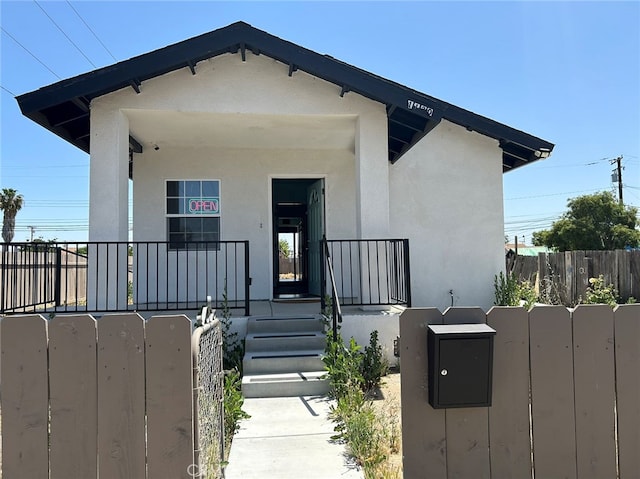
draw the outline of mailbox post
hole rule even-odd
[[[496,331],[485,324],[459,324],[455,325],[428,325],[428,355],[429,365],[428,370],[429,402],[433,408],[486,407],[491,405],[492,388],[493,342]]]

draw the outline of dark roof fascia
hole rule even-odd
[[[541,149],[552,151],[554,144],[432,97],[340,61],[326,55],[322,55],[253,27],[245,22],[237,22],[226,27],[84,74],[52,84],[35,91],[18,96],[17,100],[24,115],[87,152],[89,148],[88,139],[77,140],[63,127],[50,125],[43,110],[56,107],[70,101],[88,104],[92,99],[129,86],[137,86],[146,80],[187,66],[194,73],[194,65],[198,62],[221,54],[241,52],[244,60],[247,51],[268,56],[289,66],[289,75],[298,69],[342,87],[341,94],[351,91],[385,104],[388,112],[396,108],[402,109],[411,115],[427,120],[423,131],[417,133],[403,149],[402,153],[389,157],[392,162],[396,161],[443,118],[476,132],[498,140],[501,145],[515,144],[531,153],[508,166],[505,160],[505,170],[538,159],[533,153]]]

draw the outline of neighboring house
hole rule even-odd
[[[504,269],[502,173],[549,156],[554,144],[266,33],[240,21],[226,27],[17,97],[22,113],[90,155],[90,241],[128,242],[128,181],[133,178],[133,241],[169,241],[167,257],[186,247],[186,241],[249,240],[250,251],[251,299],[271,299],[285,293],[320,295],[319,239],[409,238],[412,305],[445,308],[455,296],[457,305],[478,305],[487,309],[493,302],[493,276]],[[278,237],[287,232],[301,240],[305,280],[289,286],[278,281]],[[461,254],[472,237],[474,251]]]

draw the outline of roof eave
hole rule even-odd
[[[247,50],[268,56],[289,66],[289,75],[300,70],[340,86],[342,94],[351,91],[386,105],[389,121],[395,121],[404,129],[401,136],[407,138],[396,140],[393,152],[389,135],[389,160],[394,163],[444,118],[468,129],[498,140],[509,157],[513,156],[510,145],[516,145],[517,161],[503,163],[505,171],[538,159],[535,153],[543,149],[550,152],[554,145],[538,138],[352,66],[326,55],[322,55],[255,28],[244,22],[237,22],[226,27],[191,38],[145,54],[62,81],[16,97],[23,114],[85,152],[89,152],[88,125],[77,127],[78,133],[73,135],[69,128],[58,126],[67,121],[63,118],[56,119],[53,124],[45,112],[62,117],[75,113],[75,105],[87,105],[94,98],[131,86],[137,91],[144,81],[187,66],[195,75],[195,65],[200,61],[222,54],[240,52],[244,61]],[[394,110],[403,117],[399,120],[393,118]]]

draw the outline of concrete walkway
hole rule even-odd
[[[228,479],[363,479],[363,472],[347,462],[344,445],[331,443],[330,437],[334,434],[333,424],[328,418],[330,402],[326,397],[299,397],[269,398],[254,398],[246,399],[243,408],[252,418],[242,421],[240,430],[233,439],[227,468],[224,477]]]

